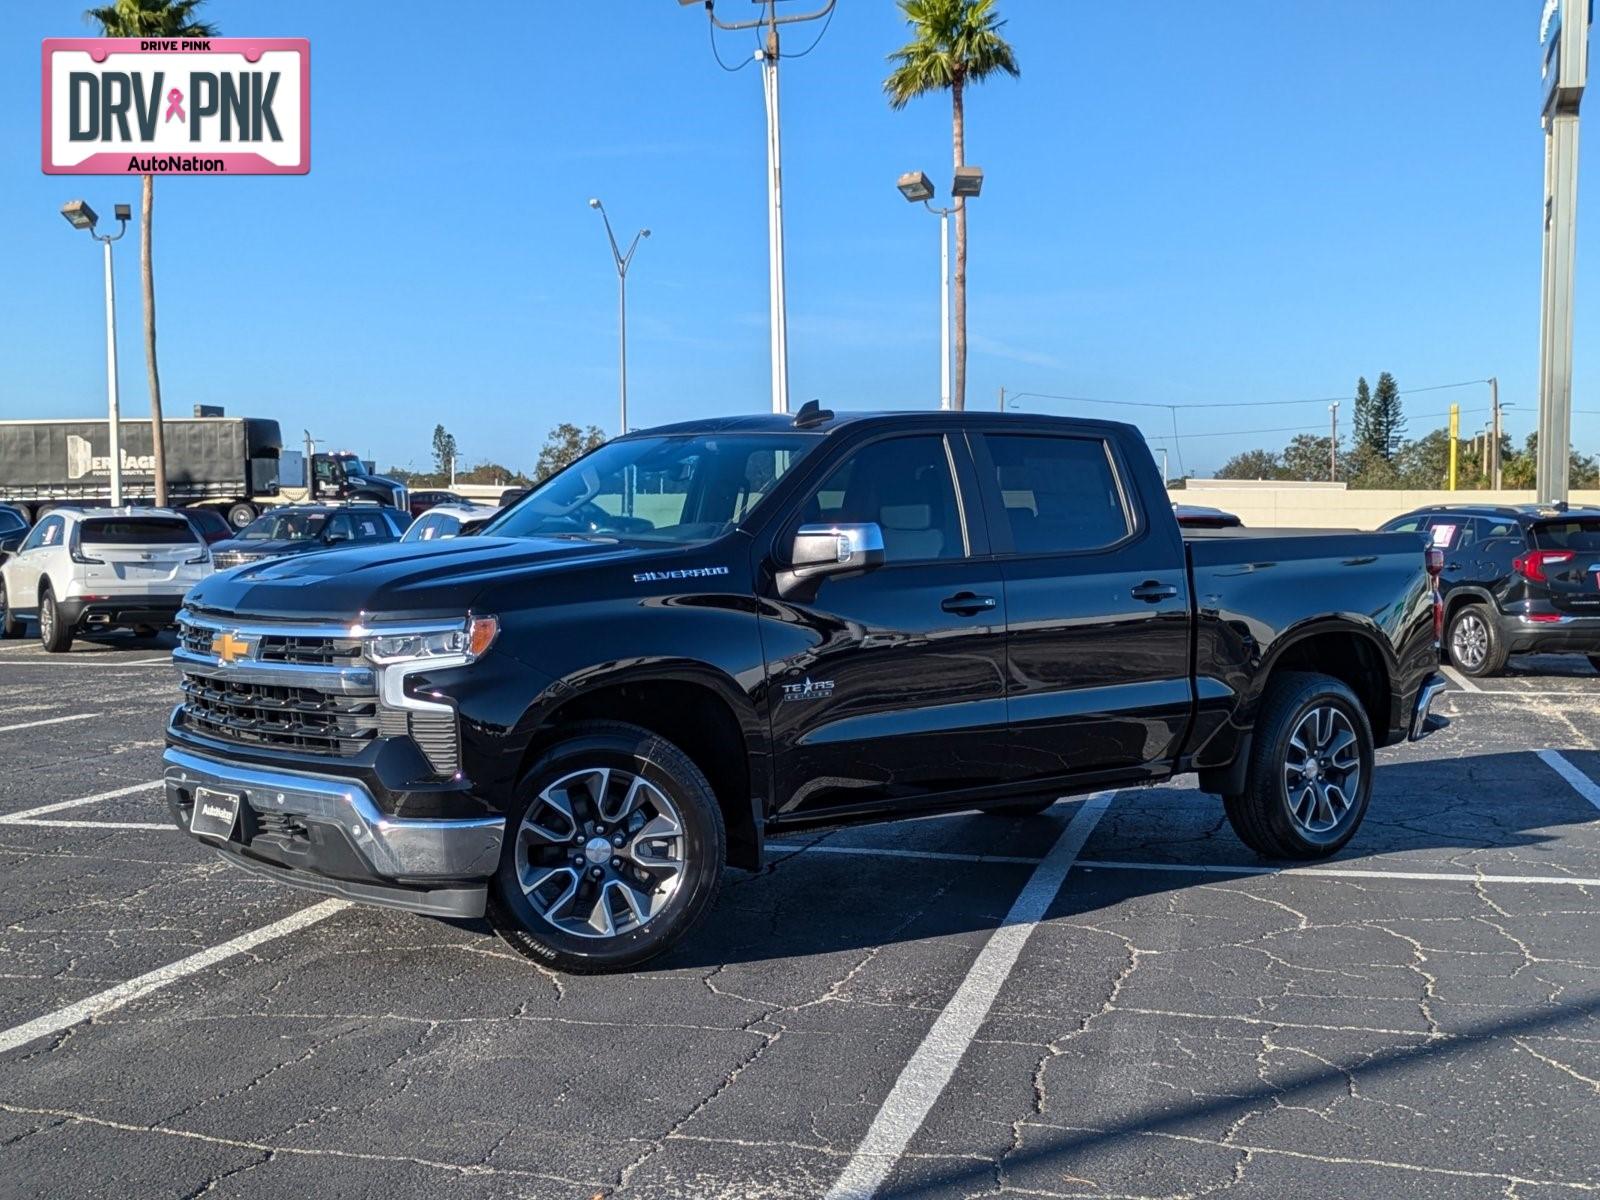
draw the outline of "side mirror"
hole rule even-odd
[[[803,585],[829,576],[864,570],[881,565],[884,561],[884,542],[881,527],[875,523],[843,523],[834,525],[804,525],[797,530],[790,550],[788,567],[778,572],[778,587],[781,594],[788,595],[807,590]]]

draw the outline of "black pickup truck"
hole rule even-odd
[[[1275,534],[1233,529],[1182,536],[1150,454],[1132,426],[1095,421],[968,413],[837,414],[811,405],[796,415],[703,420],[630,435],[597,449],[513,504],[477,537],[335,551],[221,572],[190,592],[174,657],[184,693],[167,729],[166,794],[175,822],[238,864],[289,884],[422,913],[487,917],[506,940],[534,960],[577,972],[628,969],[674,944],[711,908],[725,865],[759,868],[767,835],[796,827],[972,807],[1034,815],[1062,795],[1197,772],[1247,846],[1270,858],[1331,855],[1354,835],[1370,799],[1376,747],[1425,734],[1437,678],[1439,598],[1416,533]]]

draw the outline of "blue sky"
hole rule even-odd
[[[602,196],[618,228],[652,227],[629,276],[631,424],[769,407],[762,92],[755,67],[725,74],[712,58],[703,11],[666,0],[588,0],[581,4],[211,0],[207,12],[226,35],[311,38],[313,170],[306,178],[157,179],[156,258],[162,379],[169,414],[215,402],[382,460],[425,467],[436,421],[455,432],[463,456],[530,468],[550,426],[564,420],[615,427],[615,277],[590,195]],[[1000,0],[1024,75],[978,88],[968,102],[967,156],[988,174],[971,214],[969,405],[994,405],[998,389],[1178,405],[1184,466],[1207,475],[1234,451],[1326,427],[1326,404],[1291,401],[1351,393],[1357,375],[1393,371],[1403,390],[1499,375],[1509,430],[1520,440],[1536,418],[1542,156],[1536,1],[1162,4],[1148,28],[1136,24],[1145,6],[1060,0]],[[898,197],[896,175],[920,167],[944,187],[950,164],[948,101],[932,97],[894,114],[880,96],[885,54],[905,39],[890,0],[844,0],[814,53],[782,67],[792,396],[840,408],[937,406],[938,394],[937,222]],[[136,179],[48,177],[38,171],[39,39],[86,34],[79,4],[33,3],[10,12],[0,72],[0,417],[104,413],[100,275],[93,247],[55,212],[80,193],[101,212],[139,195]],[[1600,216],[1590,170],[1580,194],[1575,407],[1600,411],[1600,282],[1586,266]],[[134,237],[118,259],[125,413],[146,411]],[[1408,396],[1411,435],[1441,424],[1453,399],[1470,429],[1488,417],[1486,386]],[[1155,438],[1171,433],[1166,412],[1027,398],[1027,407],[1136,420]],[[1575,417],[1576,445],[1600,449],[1600,412]],[[718,37],[724,61],[743,61],[753,44],[745,34]],[[719,12],[744,17],[752,4],[719,0]],[[803,26],[785,48],[803,49],[817,29]]]

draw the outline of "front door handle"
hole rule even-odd
[[[1152,603],[1175,597],[1179,593],[1176,586],[1163,584],[1157,581],[1146,581],[1132,588],[1131,593],[1133,598]]]
[[[982,596],[969,592],[961,592],[946,598],[940,603],[944,612],[965,615],[971,615],[995,609],[997,602],[993,596]]]

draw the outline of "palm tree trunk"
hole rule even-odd
[[[145,174],[142,179],[142,197],[140,255],[146,361],[151,410],[152,450],[154,461],[155,503],[159,508],[167,505],[167,477],[161,397],[156,348],[155,304],[151,253],[152,237],[153,175]]]
[[[965,396],[967,348],[966,314],[967,236],[967,215],[965,197],[956,200],[956,257],[953,282],[954,324],[954,358],[952,392],[952,405],[955,410],[965,410]],[[964,127],[963,78],[958,74],[952,79],[953,135],[953,149],[954,167],[964,166]]]

